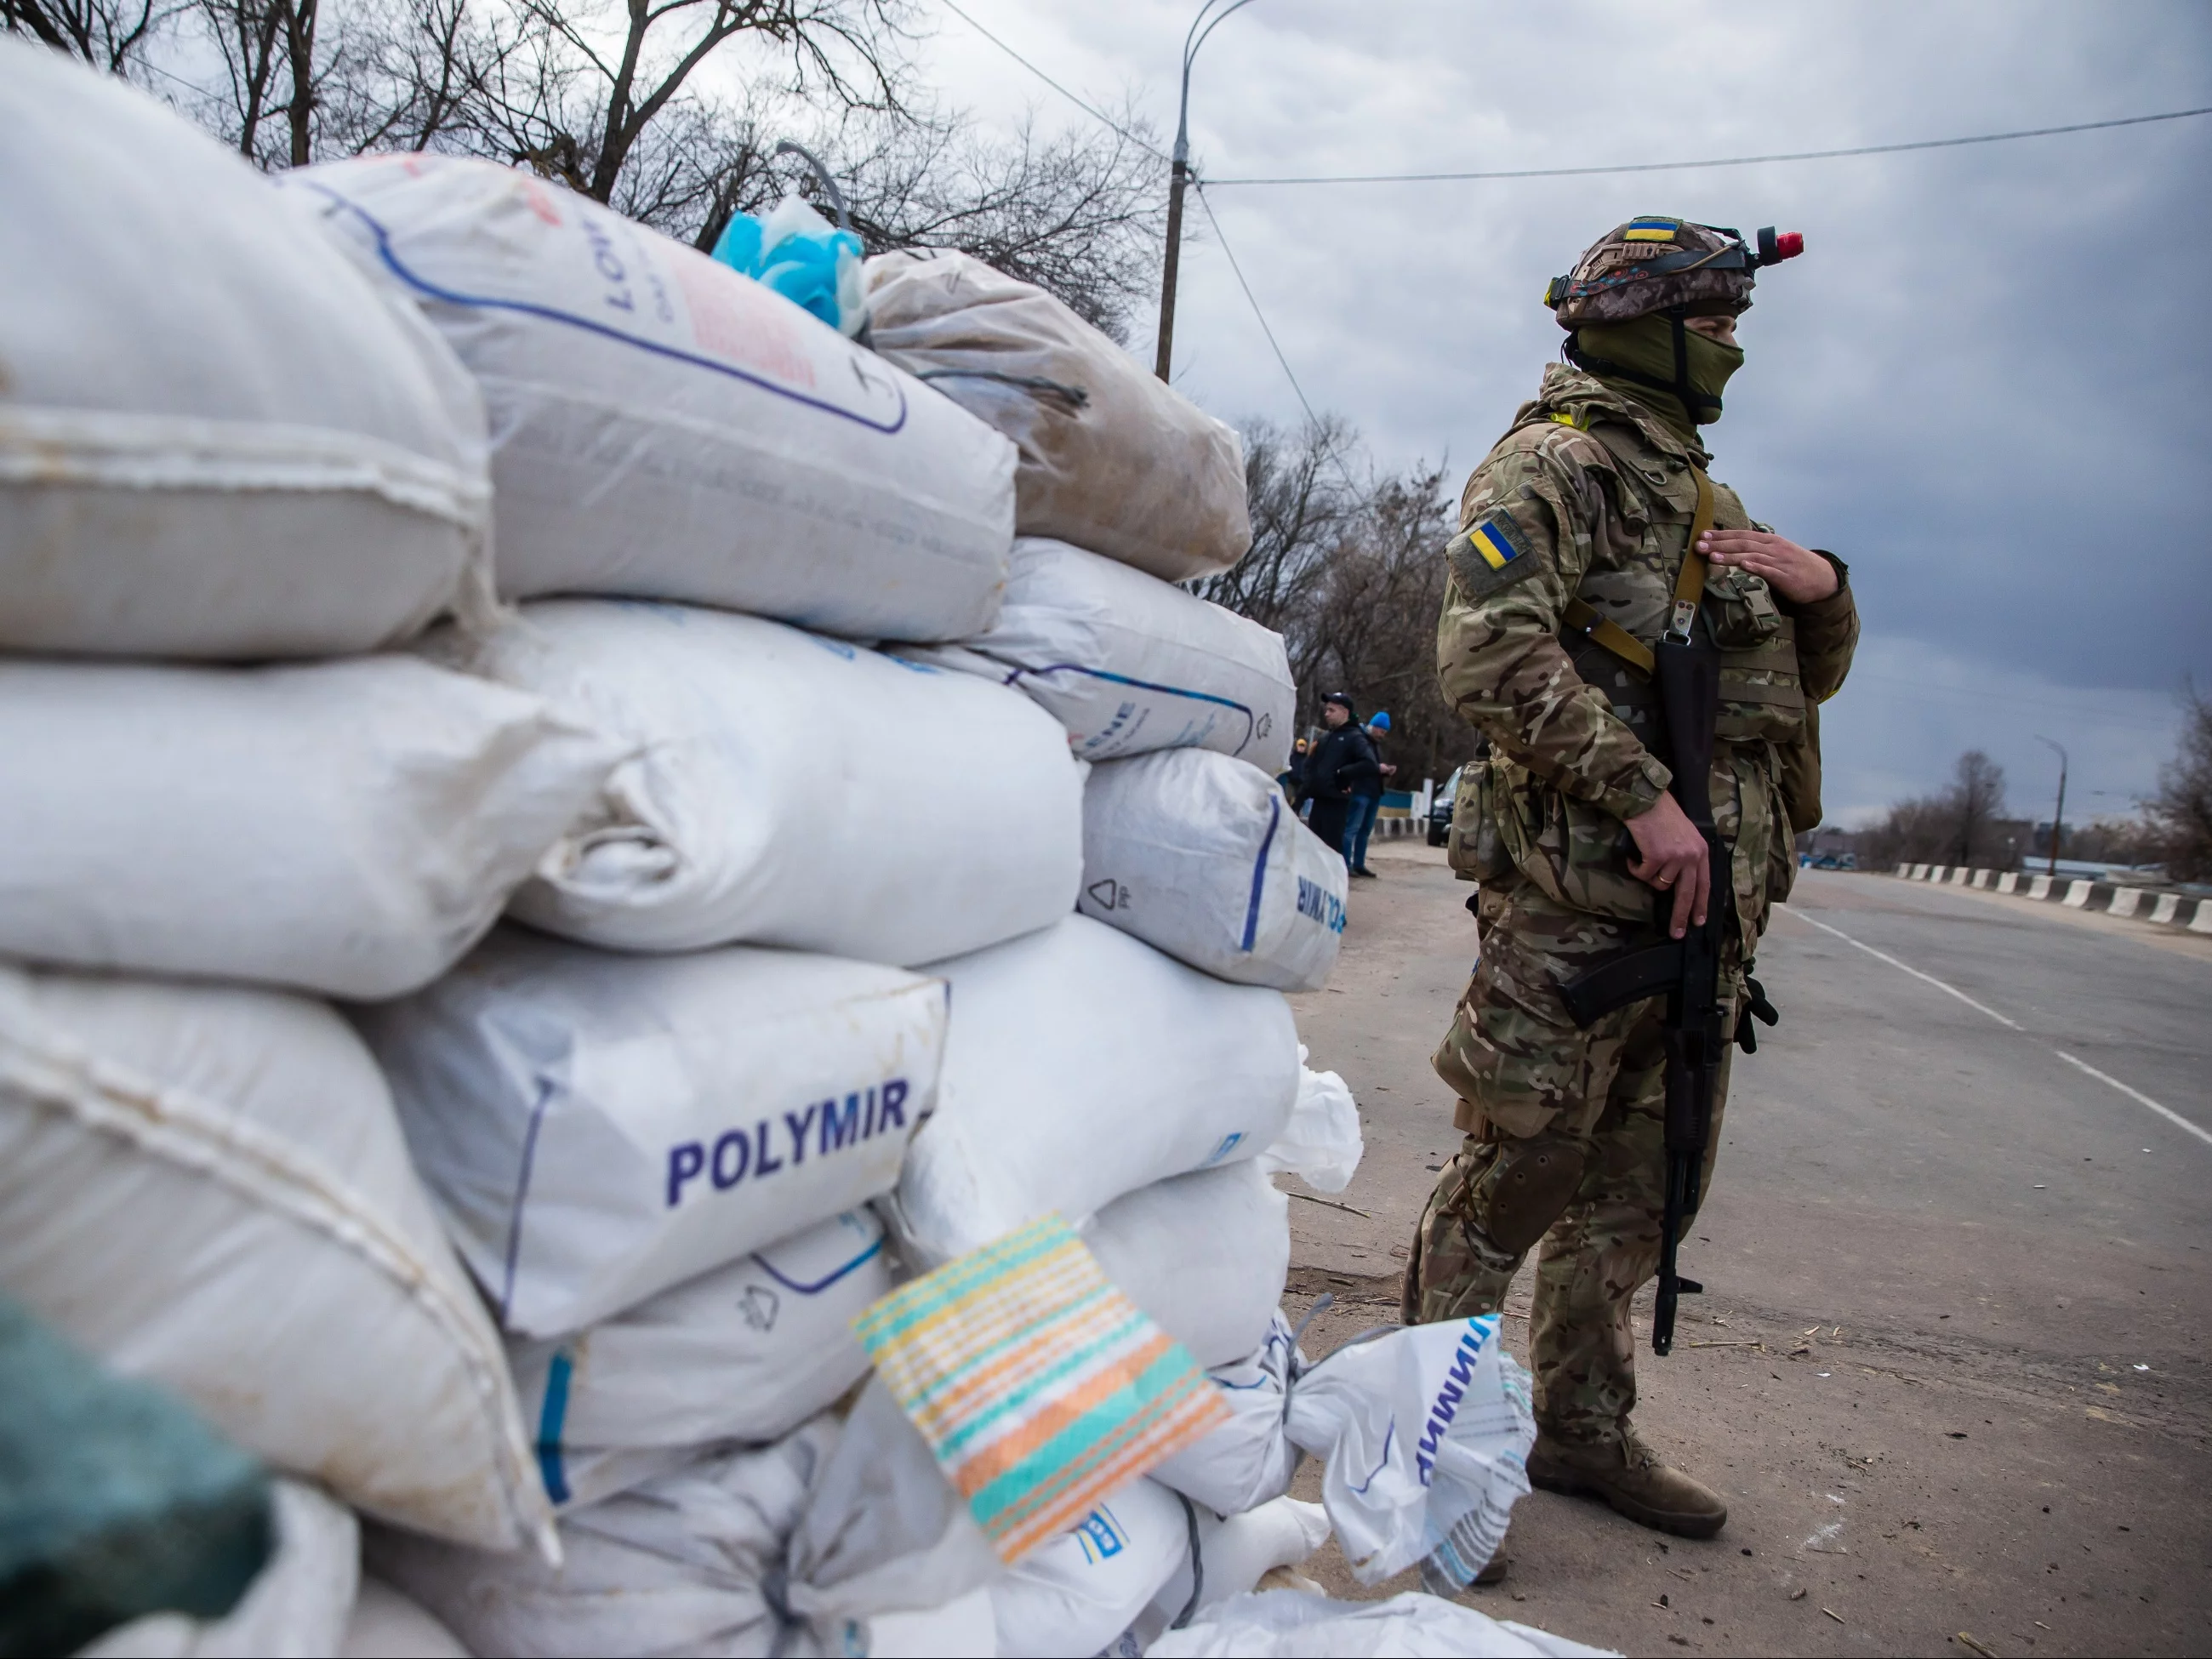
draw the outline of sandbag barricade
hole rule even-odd
[[[897,1188],[895,1216],[917,1261],[933,1264],[962,1254],[1053,1211],[1076,1223],[1152,1181],[1255,1156],[1278,1136],[1294,1107],[1298,1079],[1296,1036],[1288,1006],[1279,993],[1212,980],[1114,930],[1076,915],[1041,933],[931,967],[948,981],[959,1014],[948,1037],[939,1111],[915,1138]]]
[[[1346,920],[1346,869],[1342,856],[1305,827],[1272,777],[1249,764],[1205,749],[1179,748],[1093,765],[1085,787],[1084,878],[1077,906],[1082,914],[1120,929],[1215,977],[1292,992],[1320,988],[1334,966]]]
[[[550,1520],[496,1335],[452,1253],[412,1170],[384,1079],[344,1021],[325,1006],[285,993],[0,969],[0,1287],[116,1370],[165,1383],[234,1439],[277,1468],[319,1480],[350,1505],[429,1533],[489,1548],[514,1548],[538,1536]]]
[[[594,1489],[620,1490],[629,1471],[656,1468],[666,1460],[640,1456],[727,1441],[775,1441],[828,1407],[867,1372],[867,1360],[852,1332],[852,1320],[894,1286],[895,1276],[880,1220],[865,1208],[841,1214],[721,1267],[707,1272],[568,1338],[509,1343],[509,1355],[526,1420],[536,1425],[538,1457],[549,1494],[557,1504],[586,1500]]]
[[[1297,694],[1282,638],[1262,626],[1175,586],[1066,543],[1026,538],[1016,544],[1004,605],[994,624],[947,652],[913,653],[994,678],[1024,691],[1060,720],[1078,758],[1099,761],[1175,747],[1203,747],[1244,759],[1273,775],[1288,764]]]
[[[0,952],[76,966],[265,981],[353,998],[393,997],[432,981],[481,937],[550,843],[594,801],[620,750],[532,696],[402,655],[246,668],[0,659],[0,751],[9,758],[0,799]]]
[[[739,946],[675,957],[622,957],[506,928],[449,975],[415,997],[360,1011],[357,1019],[391,1080],[414,1158],[470,1267],[509,1331],[546,1337],[580,1329],[890,1189],[910,1137],[936,1102],[947,1000],[942,983],[889,967]]]
[[[1294,696],[1282,639],[1171,584],[1234,562],[1248,538],[1236,440],[1037,293],[959,261],[885,261],[880,337],[927,385],[735,273],[544,180],[483,162],[415,155],[300,169],[269,187],[130,91],[0,42],[0,160],[46,148],[0,188],[0,239],[29,227],[42,260],[0,331],[0,582],[22,600],[0,623],[1,678],[1,956],[0,967],[0,1287],[101,1361],[173,1390],[291,1480],[287,1546],[232,1620],[112,1631],[113,1652],[903,1652],[1141,1650],[1342,1530],[1358,1571],[1462,1583],[1516,1494],[1526,1400],[1482,1321],[1404,1332],[1305,1368],[1284,1321],[1289,1176],[1340,1191],[1359,1161],[1358,1110],[1338,1078],[1306,1072],[1282,990],[1326,976],[1343,899],[1266,781],[1288,757]],[[1324,1513],[1282,1492],[1301,1450],[1329,1458]],[[1010,1358],[980,1390],[963,1367],[980,1340]],[[356,1593],[348,1510],[372,1522]]]
[[[602,600],[560,600],[525,606],[519,620],[480,643],[447,635],[430,647],[468,668],[542,696],[629,749],[593,811],[580,815],[512,902],[517,916],[549,932],[617,949],[670,951],[747,940],[904,966],[972,951],[1056,922],[1073,905],[1081,864],[1081,780],[1050,717],[1016,694],[769,621],[695,607]]]
[[[0,238],[10,271],[0,344],[0,649],[243,660],[375,650],[403,641],[447,610],[482,615],[490,600],[490,494],[483,409],[466,371],[404,296],[353,264],[249,164],[155,99],[34,43],[0,39]]]
[[[896,252],[867,261],[872,340],[887,359],[922,377],[1012,440],[1018,447],[1017,524],[1020,534],[1063,538],[1172,582],[1229,568],[1252,544],[1241,441],[1233,429],[1195,408],[1056,298],[961,253]]]
[[[1153,1182],[1107,1204],[1085,1226],[1083,1235],[1110,1279],[1189,1350],[1202,1366],[1218,1366],[1246,1355],[1264,1340],[1283,1291],[1289,1267],[1288,1198],[1272,1183],[1257,1159],[1247,1159]]]
[[[1168,1628],[1228,1598],[1246,1593],[1272,1568],[1301,1564],[1328,1539],[1329,1522],[1320,1506],[1283,1498],[1228,1518],[1198,1510],[1153,1480],[1135,1481],[1092,1510],[1081,1525],[1015,1565],[988,1587],[1000,1654],[1078,1659],[1102,1652],[1140,1654]]]
[[[988,625],[995,610],[1013,527],[1013,450],[1008,441],[945,398],[726,265],[531,173],[483,161],[416,154],[334,162],[286,175],[360,262],[397,276],[477,380],[489,418],[499,590],[507,597],[605,592],[718,605],[856,638],[955,639]]]
[[[920,1439],[878,1382],[870,1384],[847,1413],[825,1413],[768,1447],[714,1449],[634,1490],[562,1516],[561,1565],[525,1553],[489,1554],[384,1528],[370,1534],[363,1553],[368,1569],[423,1605],[477,1653],[573,1656],[628,1653],[810,1654],[974,1651],[954,1644],[975,1634],[978,1608],[963,1598],[997,1572],[995,1558]]]

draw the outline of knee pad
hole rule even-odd
[[[1478,1223],[1493,1245],[1516,1257],[1535,1244],[1566,1209],[1581,1182],[1588,1158],[1585,1148],[1561,1136],[1545,1134],[1503,1143],[1487,1170],[1473,1183]]]

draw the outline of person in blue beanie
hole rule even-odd
[[[1376,874],[1366,866],[1369,839],[1377,817],[1385,779],[1395,771],[1395,766],[1379,761],[1381,739],[1392,729],[1388,711],[1378,711],[1365,725],[1370,756],[1376,761],[1372,769],[1361,772],[1347,805],[1344,848],[1351,876],[1371,878]]]

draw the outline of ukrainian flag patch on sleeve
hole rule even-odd
[[[1509,514],[1495,512],[1454,538],[1448,550],[1462,587],[1471,595],[1478,597],[1492,592],[1533,573],[1539,563],[1523,532]]]

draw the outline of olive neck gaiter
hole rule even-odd
[[[1671,390],[1677,378],[1673,323],[1665,315],[1652,313],[1620,324],[1588,325],[1577,331],[1574,342],[1582,356],[1601,363],[1615,364],[1658,382],[1657,386],[1608,377],[1601,366],[1589,371],[1652,408],[1684,437],[1695,437],[1695,425],[1717,421],[1723,387],[1746,359],[1741,348],[1721,344],[1691,329],[1683,330],[1689,384],[1694,395],[1713,400],[1692,413]]]

